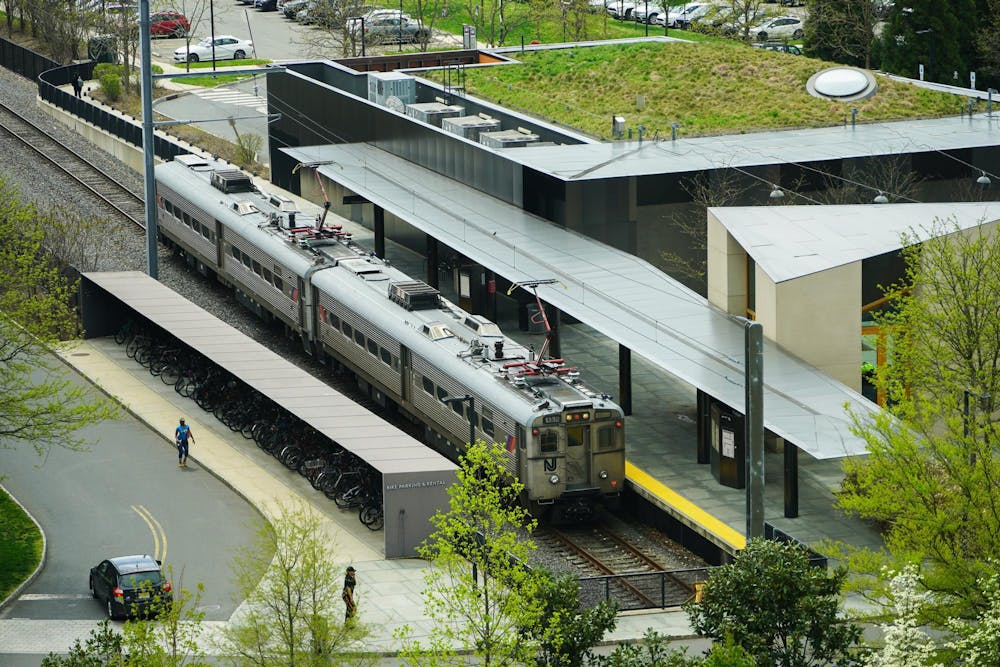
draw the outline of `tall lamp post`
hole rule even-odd
[[[361,46],[361,56],[365,57],[366,53],[365,46],[365,16],[356,16],[352,17],[348,17],[347,22],[360,22]]]

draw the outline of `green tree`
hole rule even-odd
[[[122,635],[113,628],[108,620],[104,618],[96,628],[92,629],[87,639],[83,642],[77,639],[66,656],[50,653],[41,661],[41,667],[107,667],[111,665],[123,665],[125,658],[124,645]]]
[[[516,501],[524,485],[510,478],[505,468],[506,452],[499,444],[487,445],[480,440],[461,457],[457,483],[449,488],[449,511],[437,513],[431,520],[435,530],[419,550],[420,555],[434,564],[425,576],[424,599],[426,613],[435,622],[426,643],[413,639],[407,627],[400,631],[409,664],[454,665],[456,660],[456,649],[471,651],[483,666],[496,667],[529,663],[537,656],[538,640],[520,633],[522,628],[540,628],[543,609],[539,603],[539,577],[523,566],[535,546],[529,538],[536,524]],[[471,576],[470,563],[479,571],[476,580]]]
[[[617,605],[610,601],[603,601],[595,606],[580,610],[579,587],[578,579],[569,573],[558,577],[542,572],[538,581],[538,603],[542,610],[538,626],[524,628],[524,632],[536,639],[539,646],[538,663],[552,667],[575,667],[582,665],[591,648],[616,626]]]
[[[933,227],[904,237],[905,278],[887,290],[888,306],[876,319],[889,338],[891,362],[877,369],[874,382],[889,398],[890,410],[866,419],[855,419],[853,430],[868,442],[868,456],[845,461],[845,481],[837,502],[847,512],[882,524],[887,551],[882,556],[856,551],[852,557],[857,569],[878,578],[884,565],[898,571],[907,562],[922,563],[922,584],[936,594],[927,612],[933,622],[982,610],[987,603],[977,582],[997,571],[990,560],[1000,549],[1000,462],[995,455],[997,439],[994,421],[995,399],[1000,388],[1000,324],[995,298],[1000,288],[1000,236],[982,225],[961,232],[953,222],[938,221]]]
[[[78,334],[78,320],[71,304],[71,295],[75,288],[48,257],[43,246],[44,234],[37,224],[39,212],[34,206],[22,203],[18,192],[0,177],[0,328],[0,394],[4,399],[0,408],[0,446],[9,448],[26,441],[42,455],[49,447],[60,446],[72,449],[84,449],[89,442],[76,429],[116,415],[116,410],[111,403],[97,396],[86,386],[72,381],[52,360],[50,348]]]
[[[830,61],[870,68],[876,41],[876,24],[882,19],[878,5],[872,0],[807,0],[807,13],[804,24],[806,50],[808,55]]]
[[[239,666],[267,667],[278,664],[287,667],[344,664],[363,665],[366,659],[351,652],[353,647],[368,635],[362,624],[356,621],[344,622],[341,595],[341,566],[335,561],[318,515],[306,508],[281,508],[281,516],[272,525],[260,520],[254,544],[245,550],[234,560],[233,569],[246,604],[224,629],[220,647]]]
[[[861,634],[860,628],[840,617],[838,612],[840,592],[847,572],[842,568],[832,572],[810,565],[807,552],[797,545],[754,538],[732,563],[715,569],[704,587],[701,602],[690,602],[684,606],[697,633],[719,640],[731,636],[734,642],[745,649],[759,664],[792,667],[833,664],[844,665],[855,663],[853,652]]]
[[[633,644],[619,644],[610,655],[594,656],[590,664],[594,667],[754,667],[757,663],[743,648],[735,644],[730,636],[723,641],[714,643],[709,653],[704,656],[687,656],[687,647],[677,648],[670,648],[668,638],[649,629],[641,641]]]
[[[124,648],[129,657],[129,663],[141,667],[199,667],[207,664],[198,644],[205,613],[199,609],[204,587],[200,582],[193,591],[182,588],[175,588],[172,598],[168,599],[155,598],[149,618],[129,620],[122,626]],[[172,579],[172,569],[167,567],[168,579]]]
[[[970,31],[975,25],[975,8],[969,0],[910,0],[894,5],[882,34],[880,48],[882,68],[891,72],[914,78],[918,76],[919,64],[925,65],[925,80],[953,83],[953,71],[959,71],[962,78],[968,73],[968,64],[964,55],[974,43]]]
[[[956,635],[956,639],[948,643],[948,647],[957,653],[966,665],[1000,665],[1000,575],[994,574],[979,582],[986,601],[985,607],[972,619],[952,618],[946,624],[948,629]]]

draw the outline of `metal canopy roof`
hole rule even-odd
[[[928,203],[877,205],[873,204],[822,206],[720,207],[708,210],[723,225],[756,263],[776,283],[782,282],[900,249],[902,233],[906,233],[919,239],[926,239],[938,220],[950,230],[955,225],[963,229],[1000,220],[1000,202],[978,203]]]
[[[366,461],[382,474],[430,473],[456,470],[455,464],[397,428],[220,320],[157,281],[139,272],[83,273],[85,278],[210,359],[331,439]]]
[[[502,152],[507,159],[567,181],[687,172],[728,167],[752,168],[757,166],[819,161],[926,151],[962,149],[997,145],[1000,141],[1000,116],[989,117],[978,113],[972,119],[956,117],[877,123],[861,123],[854,127],[849,126],[762,132],[707,137],[683,138],[683,126],[679,140],[623,141],[553,146],[527,146]]]
[[[367,199],[511,281],[556,278],[565,286],[539,287],[540,297],[689,383],[739,410],[744,402],[744,324],[716,308],[645,261],[558,226],[444,176],[366,144],[341,144],[281,149],[298,162],[334,161],[318,168],[323,175]],[[866,444],[850,432],[845,402],[859,415],[878,411],[877,405],[765,340],[765,427],[817,458],[826,459],[864,453]],[[419,184],[417,190],[404,184]]]

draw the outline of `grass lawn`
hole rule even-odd
[[[207,76],[201,77],[196,76],[175,78],[170,81],[183,84],[204,87],[214,87],[239,81],[253,76],[253,74],[241,74],[237,73],[211,74],[212,68],[212,61],[200,62],[188,64],[191,74],[204,70]],[[216,61],[216,69],[224,69],[236,66],[246,66],[250,65],[263,66],[273,62],[267,59],[245,59],[243,60],[232,60]],[[187,65],[178,62],[177,67],[182,69]]]
[[[37,527],[5,491],[0,490],[0,565],[0,600],[4,599],[30,575],[38,565],[42,556],[42,536]]]
[[[833,64],[815,59],[758,49],[736,42],[718,41],[709,43],[668,43],[617,45],[532,52],[517,55],[520,65],[467,68],[466,87],[471,94],[583,130],[594,136],[610,138],[611,115],[624,115],[628,127],[646,126],[648,136],[670,137],[671,122],[679,122],[678,136],[698,136],[787,128],[829,126],[843,123],[853,106],[859,109],[858,122],[957,115],[962,103],[956,97],[879,77],[879,90],[873,97],[854,103],[838,103],[812,97],[804,89],[810,75]],[[645,97],[645,108],[636,102],[640,95]]]

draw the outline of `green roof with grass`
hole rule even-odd
[[[699,43],[671,42],[620,44],[534,51],[512,54],[521,64],[467,68],[466,87],[469,93],[514,109],[569,125],[599,138],[610,139],[611,115],[625,115],[630,127],[645,126],[649,135],[669,136],[672,122],[680,123],[680,134],[689,137],[767,130],[830,126],[845,123],[853,106],[859,110],[858,122],[911,119],[958,115],[964,99],[878,76],[878,92],[871,98],[848,104],[816,98],[806,93],[805,84],[813,74],[835,63],[754,48],[744,43],[721,41]]]

